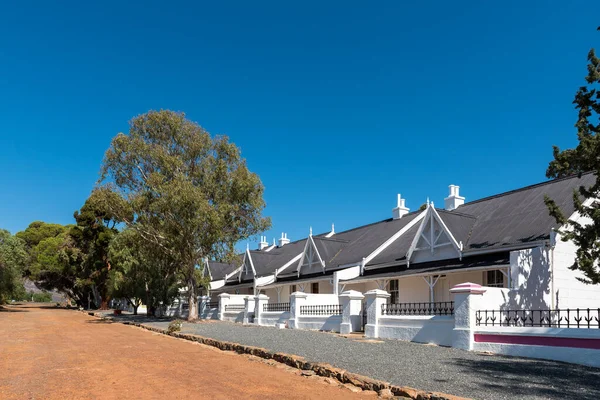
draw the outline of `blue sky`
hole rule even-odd
[[[130,118],[154,108],[183,111],[213,134],[226,134],[241,148],[251,170],[259,174],[266,188],[267,214],[272,217],[273,229],[266,233],[270,241],[284,230],[293,241],[307,235],[311,224],[315,232],[327,231],[333,221],[339,231],[390,217],[397,193],[401,193],[413,211],[429,197],[442,207],[448,184],[457,184],[468,201],[544,180],[552,145],[575,146],[573,94],[584,81],[587,51],[599,46],[600,2],[507,1],[503,2],[333,2],[191,2],[101,2],[4,2],[0,7],[0,227],[16,232],[35,220],[70,224],[73,212],[81,206],[95,184],[103,154],[115,134],[127,130]]]

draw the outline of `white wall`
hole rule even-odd
[[[420,276],[416,277],[411,277],[403,278],[399,279],[399,303],[418,302],[430,302],[430,292],[429,287],[425,280]]]
[[[298,329],[317,330],[339,332],[342,318],[342,315],[322,316],[311,316],[301,315],[298,319]]]
[[[530,345],[503,343],[482,342],[475,340],[473,351],[482,351],[515,356],[546,359],[581,364],[596,367],[600,367],[600,349],[568,347],[563,347],[547,345]],[[561,338],[572,338],[576,340],[600,340],[600,330],[596,329],[558,328],[512,327],[477,327],[475,334],[495,335],[507,338],[517,336],[526,337],[524,336],[545,337],[554,339]]]
[[[445,346],[452,346],[452,334],[454,327],[454,316],[381,316],[378,321],[378,337],[425,343],[430,343]]]
[[[558,236],[553,253],[554,277],[554,308],[596,308],[600,307],[600,286],[596,285],[588,285],[581,282],[576,278],[584,276],[582,272],[568,269],[574,263],[577,247],[571,242],[563,242]]]
[[[289,320],[290,316],[290,312],[280,312],[282,311],[275,312],[261,311],[260,316],[261,321],[260,325],[265,326],[275,326],[278,324],[285,324]],[[256,323],[256,317],[255,320]]]

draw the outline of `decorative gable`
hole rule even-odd
[[[312,229],[310,234],[299,262],[297,270],[298,272],[298,276],[324,272],[325,270],[325,263],[322,259],[316,246],[312,236]]]
[[[417,263],[462,257],[462,243],[458,243],[437,212],[432,203],[427,207],[427,212],[417,232],[407,253],[407,263]]]
[[[255,270],[249,249],[247,249],[245,253],[242,265],[239,274],[239,280],[240,282],[253,279],[255,274]]]

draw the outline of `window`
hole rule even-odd
[[[254,294],[254,288],[250,287],[249,289],[248,287],[248,294],[252,294],[250,295]]]
[[[391,280],[389,283],[390,303],[393,304],[397,304],[399,300],[399,281],[397,280]]]
[[[317,282],[311,284],[311,293],[319,293],[319,283]]]
[[[290,288],[290,294],[294,293],[295,291],[296,293],[296,285],[291,285]]]
[[[486,271],[486,286],[491,287],[504,287],[504,274],[499,270],[489,270],[491,271]]]

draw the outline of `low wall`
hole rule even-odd
[[[225,321],[243,323],[244,311],[225,311],[223,314],[222,320]]]
[[[216,308],[206,308],[202,314],[198,316],[202,319],[218,319],[218,308],[214,307]]]
[[[415,342],[435,344],[443,346],[451,346],[454,326],[454,316],[380,316],[378,322],[378,338],[396,339]]]
[[[327,331],[340,332],[340,326],[342,318],[342,315],[320,316],[303,315],[298,317],[297,322],[297,329],[318,330]]]
[[[286,324],[290,317],[290,312],[286,311],[280,311],[272,312],[264,311],[260,313],[260,325],[265,326],[275,326],[278,324]]]
[[[519,327],[478,327],[474,332],[474,343],[473,350],[516,356],[553,360],[581,364],[600,368],[600,329]]]

